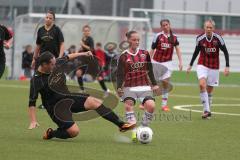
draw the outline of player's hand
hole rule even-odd
[[[152,85],[152,90],[155,95],[161,95],[161,90],[159,86],[158,85],[154,85],[153,87]]]
[[[36,128],[40,126],[38,122],[31,122],[28,128],[29,129],[31,130],[32,129]]]
[[[34,58],[31,64],[31,68],[34,69],[35,69],[36,61]]]
[[[10,49],[10,43],[9,43],[6,41],[4,41],[4,48],[6,49]]]
[[[85,53],[87,54],[85,55],[89,56],[93,56],[92,52],[90,51],[89,51]]]
[[[187,69],[187,74],[189,74],[192,68],[190,65]]]
[[[183,67],[182,63],[179,63],[179,71],[182,71]]]
[[[230,75],[229,74],[229,67],[225,67],[224,74],[226,76]]]
[[[122,97],[124,93],[122,89],[123,88],[118,88],[117,91],[118,96],[121,97]]]

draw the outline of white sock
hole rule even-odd
[[[200,95],[201,101],[203,105],[204,111],[206,111],[210,112],[209,101],[208,97],[208,93],[205,91],[206,92],[201,92]]]
[[[149,124],[152,120],[154,116],[153,117],[153,113],[152,113],[145,111],[142,117],[142,120],[141,125],[144,126],[148,126]]]
[[[213,99],[213,97],[211,93],[208,93],[209,106],[211,108],[212,103]]]
[[[163,92],[162,97],[162,105],[161,103],[162,107],[167,106],[168,98],[168,93],[167,92]]]
[[[135,114],[132,110],[131,112],[126,112],[126,114],[125,114],[127,122],[131,124],[136,124],[137,120],[136,119]]]

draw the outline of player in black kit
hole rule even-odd
[[[44,105],[51,119],[58,125],[58,129],[54,130],[50,128],[46,131],[43,137],[45,140],[53,138],[57,138],[64,139],[76,137],[79,133],[79,129],[76,123],[72,119],[72,115],[67,115],[72,112],[74,113],[85,112],[83,111],[94,110],[101,116],[105,119],[113,123],[118,126],[120,131],[123,132],[131,129],[135,127],[135,125],[123,122],[112,110],[103,105],[102,101],[87,94],[72,93],[68,90],[68,86],[66,84],[66,78],[64,73],[64,69],[68,61],[78,57],[82,55],[87,56],[91,55],[92,56],[91,52],[74,53],[64,57],[60,58],[55,58],[54,55],[47,51],[41,54],[39,58],[39,63],[40,65],[31,80],[29,104],[30,127],[36,125],[37,121],[36,119],[35,108],[37,98],[39,93],[40,93],[43,105]],[[71,112],[63,111],[59,112],[67,117],[67,119],[63,119],[59,118],[57,111],[58,107],[61,109],[68,107],[67,109],[71,111]]]
[[[32,64],[32,68],[36,68],[35,69],[39,66],[37,65],[35,66],[37,60],[40,54],[46,51],[53,53],[56,58],[61,57],[63,56],[64,52],[64,39],[63,34],[61,30],[58,26],[54,24],[55,18],[55,13],[52,11],[48,11],[46,14],[45,20],[45,24],[41,27],[38,29],[36,43],[36,47],[34,53]]]
[[[5,64],[6,60],[4,50],[4,48],[9,49],[10,47],[12,35],[10,31],[3,25],[0,24],[0,78],[1,78],[4,72],[5,68]]]

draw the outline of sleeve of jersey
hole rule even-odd
[[[59,69],[64,69],[65,66],[66,68],[65,64],[69,61],[69,57],[68,56],[64,56],[61,58],[57,58],[56,63],[56,68]]]
[[[90,37],[89,40],[89,46],[91,50],[94,50],[94,42],[93,38]]]
[[[37,35],[36,44],[39,45],[41,44],[40,33],[39,34],[40,30],[40,28],[37,33]]]
[[[148,71],[148,75],[152,84],[153,85],[157,85],[156,81],[154,76],[153,69],[150,56],[148,53],[147,57],[147,61]]]
[[[64,42],[64,37],[62,31],[61,32],[60,28],[58,28],[58,39],[60,43],[63,42]]]
[[[121,55],[118,61],[117,70],[117,89],[122,87],[124,81],[125,75],[124,77],[125,72],[124,74],[125,59],[123,55]]]
[[[190,64],[190,66],[192,66],[200,51],[200,48],[198,40],[197,39],[197,43],[192,57]]]
[[[35,79],[33,77],[30,82],[30,88],[29,103],[29,107],[35,106],[34,107],[36,106],[36,101],[38,97],[38,92],[37,85],[39,85],[35,83]]]
[[[151,49],[153,50],[157,48],[158,40],[158,35],[158,34],[154,36],[156,37],[154,37],[152,42]]]
[[[179,46],[179,42],[177,36],[174,44],[174,46]]]
[[[225,44],[224,45],[220,45],[220,48],[223,52],[225,57],[226,63],[226,67],[229,67],[229,54]]]
[[[8,27],[2,26],[0,27],[3,29],[4,37],[3,36],[4,40],[6,40],[7,41],[11,39],[12,38],[12,34],[10,32],[7,28]]]

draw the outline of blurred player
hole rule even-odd
[[[162,101],[162,105],[161,106],[163,111],[170,111],[170,110],[167,104],[168,100],[168,87],[171,75],[172,75],[172,69],[173,67],[172,60],[174,49],[175,47],[178,58],[179,64],[179,70],[181,71],[183,67],[182,62],[182,57],[179,45],[179,42],[176,35],[173,34],[170,26],[170,22],[168,19],[164,19],[160,21],[160,23],[162,31],[155,36],[152,43],[152,48],[151,52],[150,52],[152,56],[153,68],[156,81],[158,82],[162,81],[163,85]],[[163,71],[160,67],[161,65],[165,67],[167,70],[162,73]]]
[[[12,42],[12,33],[8,28],[1,24],[0,25],[0,78],[1,78],[4,72],[5,68],[6,59],[5,55],[4,48],[9,49]]]
[[[91,27],[87,25],[86,25],[82,27],[83,37],[80,43],[81,47],[81,51],[85,52],[86,51],[92,51],[93,53],[95,52],[94,47],[94,41],[92,37],[91,36]],[[83,66],[79,68],[76,72],[76,75],[78,79],[78,84],[79,82],[80,89],[84,91],[83,79],[82,77],[85,72],[86,72],[88,65],[90,65],[89,63],[87,64],[83,64]],[[103,78],[100,76],[101,77],[97,77],[99,83],[102,89],[104,90],[105,94],[106,95],[107,95],[109,91],[105,83]],[[95,68],[100,67],[97,61],[97,64],[94,66],[97,67]],[[91,60],[93,61],[89,61],[90,63],[94,63],[94,59]],[[94,70],[93,68],[90,69]],[[85,58],[86,60],[86,57]]]
[[[79,133],[79,129],[76,123],[72,119],[71,112],[76,113],[83,112],[89,110],[94,110],[101,116],[105,119],[113,123],[118,126],[120,131],[123,132],[133,128],[136,125],[126,123],[119,119],[119,118],[113,111],[102,104],[102,101],[87,94],[73,93],[70,92],[66,83],[66,78],[64,70],[68,61],[73,59],[82,55],[89,56],[93,54],[91,52],[73,53],[68,55],[61,58],[55,58],[54,55],[47,51],[43,53],[39,58],[39,63],[40,65],[31,80],[30,92],[29,103],[29,115],[31,123],[30,124],[29,129],[35,128],[37,123],[35,109],[36,101],[40,92],[42,101],[50,117],[57,125],[59,129],[53,130],[51,127],[47,130],[43,137],[45,140],[53,138],[57,138],[64,139],[76,137]],[[68,119],[60,119],[58,111],[59,106],[61,110],[60,115],[61,114]],[[62,110],[64,108],[69,110]]]
[[[40,27],[38,30],[37,34],[36,45],[33,58],[32,64],[32,68],[37,68],[36,62],[41,53],[48,51],[52,53],[53,53],[56,58],[61,57],[64,55],[64,38],[61,30],[58,26],[54,24],[55,20],[55,13],[52,11],[48,11],[46,14],[44,26]]]
[[[192,66],[200,51],[200,56],[198,60],[197,71],[198,81],[199,79],[200,95],[201,101],[203,105],[203,113],[202,117],[203,119],[211,117],[211,113],[210,109],[212,102],[212,97],[213,87],[219,85],[219,50],[220,48],[223,52],[225,57],[226,63],[226,67],[224,71],[224,75],[227,76],[229,75],[229,55],[224,41],[221,36],[216,33],[214,33],[215,26],[215,22],[212,20],[207,20],[204,24],[205,33],[199,35],[196,39],[196,47],[194,52],[189,66],[187,70],[187,73],[191,72]]]
[[[140,42],[139,34],[135,31],[129,31],[126,35],[128,41],[130,45],[128,50],[123,51],[119,59],[117,71],[117,91],[119,96],[120,96],[124,103],[126,114],[126,118],[129,123],[134,124],[137,122],[134,111],[134,107],[136,100],[140,100],[143,106],[145,111],[142,118],[141,125],[147,127],[152,120],[155,107],[155,101],[153,97],[153,92],[159,89],[156,83],[153,72],[152,67],[150,55],[147,51],[139,49],[139,40]],[[136,134],[134,129],[132,137],[135,142],[136,139]]]

